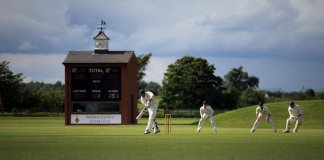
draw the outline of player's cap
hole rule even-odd
[[[294,106],[295,103],[292,101],[288,104],[291,106]]]
[[[259,103],[259,105],[263,105],[264,104],[261,100]]]
[[[206,105],[208,103],[205,101],[203,101],[203,105]]]
[[[141,94],[144,94],[145,92],[146,91],[142,89],[138,92]]]

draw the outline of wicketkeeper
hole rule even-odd
[[[269,109],[266,106],[265,107],[263,102],[259,102],[259,105],[256,109],[256,121],[255,121],[251,130],[251,132],[255,132],[258,125],[264,116],[265,117],[266,117],[267,122],[271,125],[273,132],[277,132],[274,125],[273,120],[272,122],[270,115],[271,117],[271,113]]]
[[[144,134],[149,134],[151,133],[150,130],[152,127],[153,125],[154,131],[155,135],[156,134],[160,132],[159,127],[158,129],[157,122],[155,120],[156,115],[158,107],[157,106],[155,103],[154,98],[154,94],[152,92],[148,91],[140,90],[141,100],[141,101],[144,105],[144,107],[148,109],[149,115],[148,123],[146,128]]]
[[[197,133],[200,132],[200,131],[203,126],[203,122],[208,119],[209,119],[212,125],[213,130],[217,133],[216,126],[214,119],[214,110],[205,102],[207,101],[203,101],[203,105],[200,108],[200,113],[201,117],[198,124]]]
[[[286,129],[282,132],[287,133],[291,132],[290,131],[290,127],[291,123],[295,122],[296,120],[295,128],[293,129],[293,133],[297,133],[298,129],[300,126],[302,122],[302,120],[303,108],[296,104],[292,101],[289,105],[288,110],[290,117],[287,119],[286,124]]]

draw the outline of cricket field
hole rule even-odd
[[[157,160],[175,160],[226,159],[230,160],[237,159],[257,160],[255,159],[272,160],[307,160],[324,159],[324,132],[322,116],[316,126],[306,125],[313,122],[306,120],[297,134],[286,134],[282,133],[285,115],[281,119],[273,118],[278,127],[278,133],[272,133],[270,126],[263,120],[256,132],[251,133],[250,129],[255,119],[254,107],[245,109],[252,111],[251,115],[246,125],[238,124],[230,126],[232,119],[225,115],[219,115],[220,118],[215,118],[218,125],[218,132],[214,133],[208,121],[205,122],[204,127],[200,133],[195,132],[197,125],[198,118],[186,119],[172,119],[172,133],[167,135],[164,131],[164,119],[157,119],[161,129],[161,133],[157,134],[143,135],[147,119],[141,119],[138,125],[106,125],[102,126],[80,125],[64,126],[64,118],[41,117],[0,117],[0,158],[3,160],[43,160],[75,159],[82,160],[117,160],[144,160],[148,159]],[[279,103],[268,107],[276,113],[276,107],[280,107],[283,104]],[[306,112],[310,113],[310,108],[304,107]],[[282,108],[288,108],[284,104]],[[240,111],[242,115],[244,111]],[[227,114],[235,114],[231,112]]]

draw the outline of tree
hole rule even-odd
[[[305,94],[306,99],[313,99],[311,98],[315,97],[315,91],[313,89],[309,88],[310,89],[306,89],[304,94]]]
[[[229,110],[237,108],[238,104],[239,106],[239,101],[241,94],[242,93],[236,90],[225,90],[223,93],[222,102],[223,100],[224,106],[221,108],[224,109],[228,109],[226,110],[231,109]]]
[[[159,95],[161,87],[160,84],[156,83],[158,82],[152,82],[152,81],[148,83],[147,84],[145,88],[145,90],[148,90],[154,93],[154,95]]]
[[[257,104],[261,101],[265,102],[265,97],[264,93],[263,93],[260,91],[255,90],[255,89],[250,88],[248,89],[242,93],[241,97],[240,98],[239,107],[243,107],[252,105],[256,105]]]
[[[143,54],[137,57],[138,68],[138,72],[137,77],[139,82],[142,81],[142,80],[146,74],[145,75],[146,66],[148,65],[150,58],[153,55],[150,53],[146,54]]]
[[[161,85],[156,82],[150,81],[152,82],[140,81],[138,85],[139,90],[144,89],[142,90],[150,91],[154,93],[154,95],[159,95],[160,93]]]
[[[244,73],[242,65],[238,68],[234,68],[225,75],[225,84],[227,89],[232,90],[236,90],[242,92],[248,89],[249,88],[258,88],[259,80],[257,77],[253,76],[250,77],[247,72],[245,72]]]
[[[250,76],[249,78],[248,76],[247,82],[248,88],[257,89],[259,86],[259,78],[258,78],[254,76]]]
[[[52,87],[45,90],[41,93],[41,100],[42,108],[44,111],[59,112],[64,103],[64,92],[63,90],[59,90]]]
[[[24,94],[25,106],[30,106],[33,110],[40,111],[44,111],[59,112],[62,110],[64,103],[64,85],[59,81],[54,84],[46,84],[42,82],[34,82],[24,83],[24,87],[23,88],[25,95]]]
[[[234,68],[230,71],[224,76],[225,80],[225,83],[226,91],[224,94],[225,98],[225,102],[224,102],[228,107],[226,108],[233,108],[242,106],[246,106],[248,104],[253,104],[259,100],[255,100],[261,98],[257,97],[248,97],[251,96],[256,96],[257,91],[254,89],[258,88],[259,83],[259,79],[257,77],[253,76],[249,76],[249,74],[248,73],[243,71],[243,67],[241,66],[238,68]]]
[[[21,95],[21,87],[23,79],[22,74],[23,73],[15,74],[9,69],[9,62],[5,61],[2,61],[0,64],[0,94],[2,98],[3,103],[5,108],[10,108],[19,107],[22,102]]]
[[[144,89],[147,87],[148,83],[144,81],[139,81],[138,84],[138,88],[139,90]]]
[[[202,101],[206,100],[212,105],[217,102],[215,97],[221,93],[222,87],[222,79],[219,77],[214,75],[214,71],[215,69],[214,65],[209,65],[207,60],[200,58],[196,58],[189,56],[184,56],[183,58],[179,59],[173,64],[169,65],[162,82],[162,86],[160,95],[162,100],[159,104],[161,108],[197,108],[197,106],[200,106]]]
[[[4,109],[1,95],[0,96],[0,110],[3,110]]]
[[[145,70],[146,72],[146,66],[148,65],[150,58],[153,55],[150,53],[146,54],[143,54],[137,57],[138,69],[137,77],[138,79],[138,90],[143,89],[145,89],[147,87],[148,83],[143,80],[144,76],[146,76]]]

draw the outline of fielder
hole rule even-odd
[[[148,123],[146,128],[144,134],[149,134],[151,133],[150,130],[152,127],[152,125],[154,129],[154,133],[156,134],[160,132],[160,130],[157,125],[157,122],[155,120],[157,109],[158,108],[156,104],[155,103],[154,99],[154,95],[153,93],[149,91],[145,92],[144,90],[140,90],[141,100],[141,101],[144,105],[144,107],[148,109],[149,115]]]
[[[216,132],[217,132],[213,114],[214,114],[214,110],[205,102],[207,101],[203,101],[203,104],[200,108],[200,113],[201,117],[198,124],[197,132],[198,134],[203,126],[203,122],[208,119],[209,119],[212,125],[213,130]]]
[[[297,133],[299,127],[300,127],[302,120],[303,108],[293,102],[290,102],[288,109],[288,110],[290,117],[287,119],[286,124],[286,129],[282,132],[287,133],[291,132],[290,131],[290,124],[296,121],[295,128],[293,129],[293,133]]]
[[[255,132],[258,125],[264,116],[265,117],[266,117],[267,122],[270,124],[274,133],[277,132],[273,123],[273,122],[270,117],[271,115],[271,113],[269,109],[265,106],[264,106],[263,102],[259,102],[259,105],[256,109],[256,121],[255,121],[251,130],[251,132]]]

